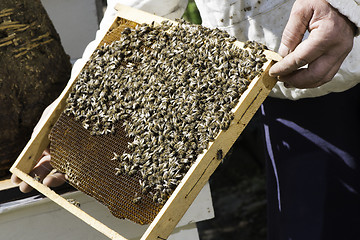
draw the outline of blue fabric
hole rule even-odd
[[[268,224],[269,229],[268,240],[337,240],[360,239],[360,84],[351,89],[340,93],[332,93],[322,97],[294,101],[271,98],[267,98],[261,108],[264,125],[267,154],[268,211],[269,215]]]

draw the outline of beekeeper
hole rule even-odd
[[[267,150],[269,233],[269,239],[279,240],[302,239],[310,240],[327,239],[358,239],[360,234],[360,93],[360,39],[356,36],[360,26],[360,0],[354,0],[225,0],[196,0],[203,26],[225,30],[242,41],[253,40],[266,44],[268,48],[279,52],[285,58],[271,68],[270,75],[278,77],[279,81],[261,108],[264,124],[264,136]],[[74,65],[73,74],[78,74],[83,61],[87,60],[112,22],[115,12],[114,7],[117,2],[172,19],[181,17],[187,5],[187,0],[109,0],[107,9],[94,42],[89,44],[82,59]],[[42,176],[46,175],[44,169],[48,169],[49,153],[45,152],[41,161],[35,170]],[[45,178],[45,184],[60,184],[64,178],[58,176]],[[29,191],[30,187],[22,182],[19,187],[23,191]],[[19,184],[20,180],[13,175],[13,180]]]

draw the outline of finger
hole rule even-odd
[[[31,172],[30,174],[31,176],[35,176],[35,175],[40,177],[40,180],[42,180],[51,172],[53,168],[50,163],[51,157],[50,155],[44,155],[46,156],[42,157],[38,164],[37,164]]]
[[[42,156],[49,155],[50,155],[50,148],[49,147],[47,148],[43,151]]]
[[[300,69],[288,75],[279,77],[279,80],[286,82],[287,85],[298,88],[314,88],[322,85],[331,80],[340,68],[342,62],[341,58],[332,65],[328,65],[329,61],[327,56],[323,56],[318,59],[312,63],[306,68]]]
[[[33,190],[33,188],[25,182],[21,182],[19,185],[19,188],[21,192],[26,193],[27,193]]]
[[[270,76],[282,76],[287,75],[303,66],[312,62],[325,53],[325,47],[321,43],[316,37],[309,36],[309,38],[300,43],[295,50],[286,56],[280,61],[275,64],[270,68],[269,73]]]
[[[20,184],[20,183],[23,181],[14,174],[12,174],[11,178],[11,182],[16,185]]]
[[[50,156],[49,149],[45,149],[37,164],[30,174],[31,177],[39,176],[42,180],[51,170],[52,169],[50,165],[49,160],[50,162]],[[20,192],[21,191],[25,193],[30,192],[33,188],[27,184],[28,183],[22,181],[22,179],[21,179],[14,174],[12,174],[11,179],[11,180],[14,184],[19,185]],[[44,166],[40,167],[42,164],[42,162],[47,162]],[[49,171],[48,169],[50,168],[51,168]]]
[[[50,155],[46,155],[38,162],[42,164],[40,164],[31,171],[30,176],[35,177],[35,176],[39,178],[40,179],[36,179],[40,181],[45,185],[51,187],[56,187],[62,185],[66,180],[65,174],[59,173],[51,173],[52,169],[53,169],[50,163]],[[30,192],[33,188],[25,182],[20,182],[19,187],[20,191],[24,193],[26,193]],[[16,176],[13,178],[17,178]]]
[[[43,154],[44,156],[34,168],[31,174],[35,174],[40,177],[40,181],[42,181],[44,185],[51,187],[54,187],[59,186],[65,182],[65,174],[54,172],[52,171],[54,170],[50,163],[51,159],[51,156],[48,149],[46,150],[45,150]]]
[[[301,42],[309,24],[309,22],[312,16],[312,12],[311,8],[305,8],[295,2],[292,9],[287,23],[283,32],[280,46],[279,50],[279,54],[284,57],[285,56],[295,49],[297,45]]]
[[[29,175],[35,178],[35,177],[38,178],[37,180],[41,181],[51,172],[52,168],[50,164],[50,155],[48,155],[45,153],[44,152],[45,155],[41,158],[39,162],[30,173]],[[23,181],[19,183],[19,188],[21,192],[26,193],[30,192],[33,188],[28,184],[25,182]]]
[[[37,167],[40,163],[41,165],[41,159],[42,161],[43,157],[49,155],[50,157],[50,151],[48,148],[44,150],[36,165]],[[12,183],[16,184],[20,184],[21,181],[22,183],[22,180],[14,174],[12,174],[11,179]],[[43,159],[46,160],[48,159]]]
[[[55,187],[59,186],[65,182],[66,181],[65,176],[66,175],[58,172],[54,172],[54,170],[50,163],[51,159],[50,153],[48,148],[47,150],[45,150],[43,154],[44,156],[39,162],[37,166],[35,166],[31,174],[35,174],[40,177],[40,181],[42,181],[44,185],[51,187]]]
[[[66,179],[65,174],[61,173],[52,173],[54,174],[50,174],[44,178],[43,183],[45,185],[51,187],[57,187],[65,183]]]

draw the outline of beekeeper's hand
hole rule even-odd
[[[283,33],[279,53],[285,58],[272,66],[269,73],[272,76],[278,76],[279,81],[283,81],[286,87],[309,88],[313,88],[321,85],[331,80],[337,72],[345,58],[352,49],[355,30],[356,26],[324,0],[297,0],[294,4],[287,24]],[[302,40],[306,30],[310,31],[307,39],[303,41]],[[306,68],[299,68],[308,65]]]

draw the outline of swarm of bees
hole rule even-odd
[[[114,153],[113,161],[117,161],[119,166],[115,170],[116,174],[132,176],[136,174],[141,176],[139,183],[143,194],[150,194],[154,202],[162,204],[166,201],[192,164],[216,137],[221,130],[227,130],[233,118],[233,109],[251,81],[263,71],[262,67],[267,60],[263,52],[265,47],[257,42],[246,42],[244,50],[233,45],[235,39],[225,32],[217,29],[210,29],[197,25],[192,25],[180,20],[176,25],[166,21],[157,26],[144,24],[138,25],[135,29],[125,28],[120,39],[97,49],[81,73],[67,101],[66,114],[74,117],[95,136],[116,133],[115,123],[122,121],[125,131],[132,141],[128,143],[128,151],[122,154]],[[134,204],[142,200],[137,194],[134,198]]]

